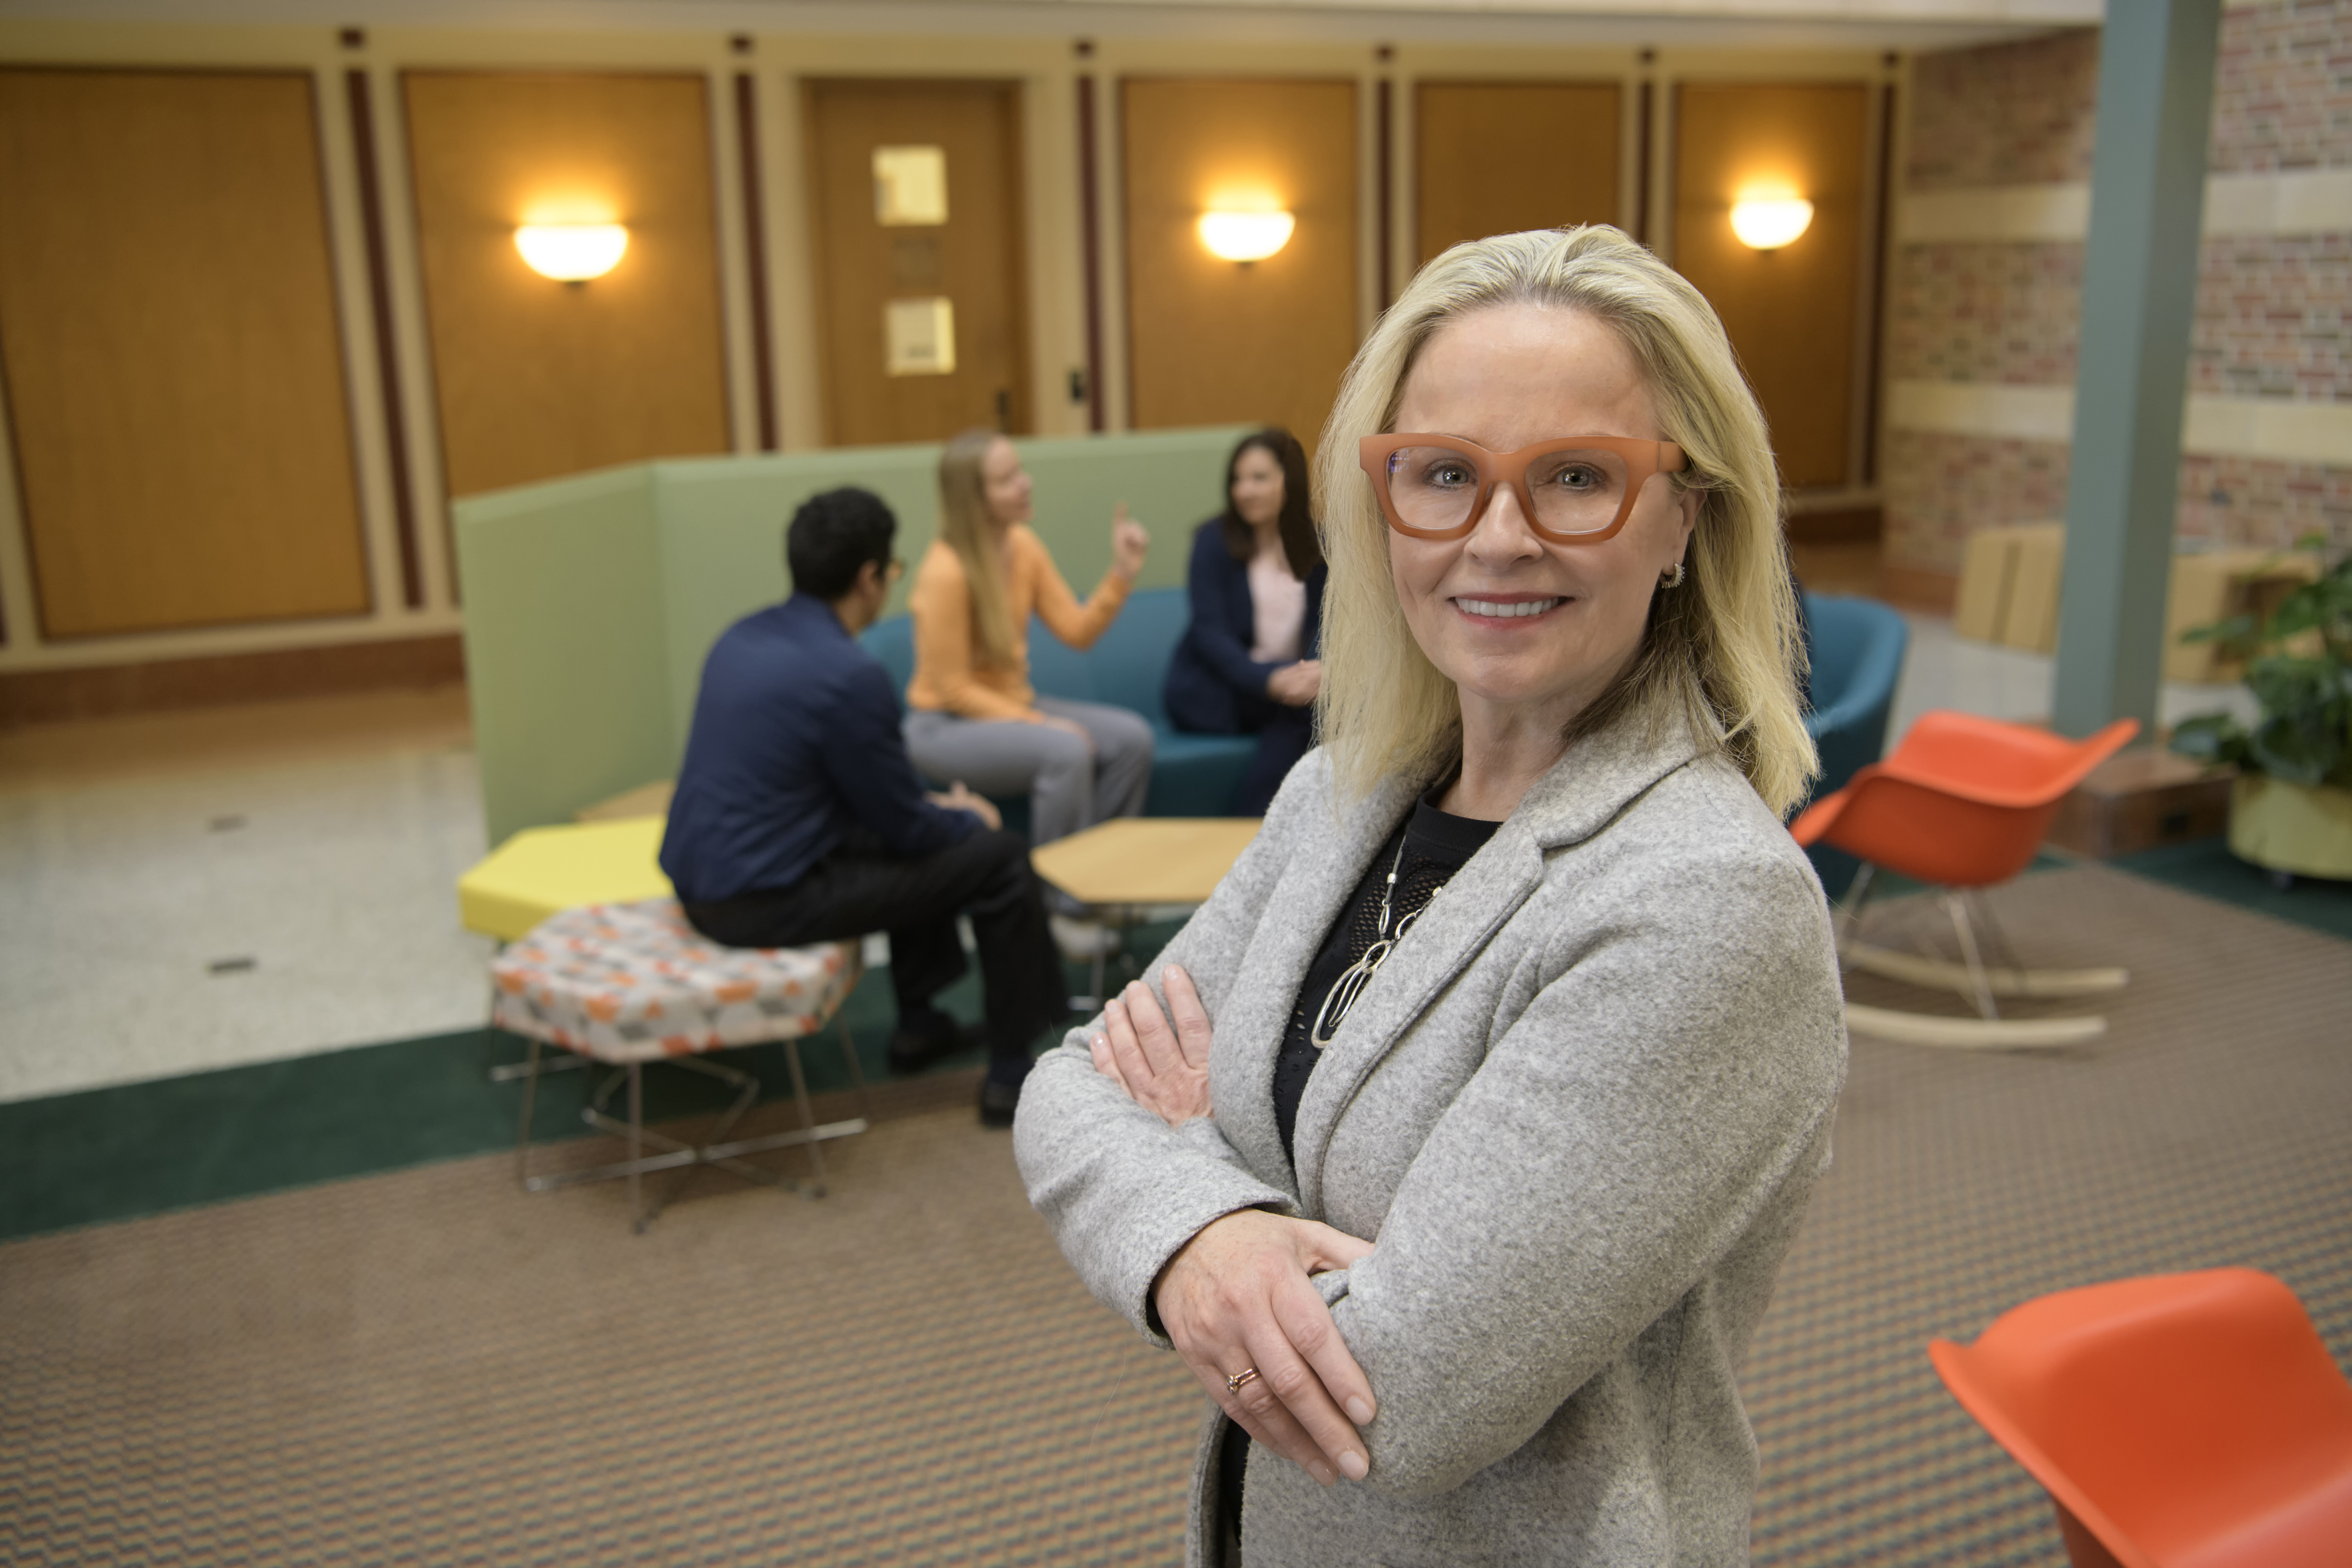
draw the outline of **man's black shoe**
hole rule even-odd
[[[919,1073],[940,1060],[982,1044],[982,1036],[978,1029],[967,1029],[944,1014],[938,1014],[919,1027],[901,1027],[894,1031],[887,1047],[887,1060],[891,1072],[903,1075]]]
[[[981,1087],[979,1100],[979,1118],[982,1126],[992,1129],[1010,1129],[1013,1124],[1020,1096],[1020,1086],[999,1083],[992,1079],[984,1079]]]
[[[981,1086],[979,1097],[979,1117],[983,1127],[1008,1130],[1013,1123],[1023,1084],[1031,1064],[1024,1059],[1016,1063],[992,1062]]]

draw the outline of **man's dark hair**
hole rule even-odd
[[[810,497],[793,514],[785,535],[785,557],[795,591],[829,602],[838,600],[855,585],[861,567],[869,562],[886,566],[890,559],[897,524],[895,515],[877,495],[860,488],[844,487]]]

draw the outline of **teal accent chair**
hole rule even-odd
[[[1191,734],[1171,728],[1160,696],[1168,664],[1189,623],[1188,595],[1181,587],[1136,591],[1093,648],[1083,653],[1070,649],[1033,618],[1027,636],[1031,682],[1041,693],[1074,700],[1108,703],[1130,709],[1153,725],[1154,764],[1144,814],[1158,816],[1224,816],[1257,749],[1256,737]],[[914,667],[911,618],[900,614],[879,620],[862,636],[861,642],[884,666],[902,694]],[[1026,798],[997,800],[1009,826],[1027,830]]]
[[[1803,596],[1811,636],[1811,705],[1804,719],[1816,744],[1823,772],[1812,789],[1817,799],[1845,786],[1860,768],[1883,758],[1895,698],[1907,649],[1908,627],[1899,612],[1867,597],[1807,594]],[[1832,900],[1843,896],[1860,863],[1841,850],[1817,845],[1807,851]]]

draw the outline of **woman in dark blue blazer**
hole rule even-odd
[[[1189,578],[1191,622],[1171,661],[1164,689],[1165,709],[1176,728],[1192,732],[1259,735],[1259,752],[1233,805],[1236,816],[1261,816],[1290,768],[1313,743],[1312,705],[1319,687],[1319,627],[1326,572],[1308,506],[1309,484],[1304,451],[1287,430],[1267,427],[1243,439],[1228,462],[1225,510],[1200,526],[1194,535]]]

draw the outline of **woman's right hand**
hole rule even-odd
[[[1349,1267],[1373,1252],[1373,1245],[1322,1224],[1246,1208],[1225,1215],[1202,1229],[1164,1268],[1152,1293],[1159,1318],[1178,1352],[1215,1402],[1255,1439],[1328,1486],[1340,1475],[1360,1480],[1369,1471],[1368,1453],[1357,1429],[1376,1414],[1369,1381],[1348,1349],[1310,1277],[1314,1273]],[[1258,1373],[1234,1391],[1228,1381],[1246,1368]]]
[[[1150,534],[1143,525],[1129,517],[1124,501],[1115,507],[1112,535],[1113,568],[1130,583],[1141,570],[1150,543]]]
[[[1105,1031],[1088,1042],[1096,1070],[1112,1079],[1130,1099],[1159,1115],[1173,1128],[1213,1113],[1207,1074],[1213,1028],[1190,976],[1181,966],[1168,964],[1161,978],[1169,1006],[1165,1019],[1150,988],[1138,980],[1105,1004]]]
[[[1301,660],[1277,669],[1267,679],[1266,694],[1272,700],[1288,706],[1299,707],[1313,703],[1319,690],[1320,668],[1319,660]]]

